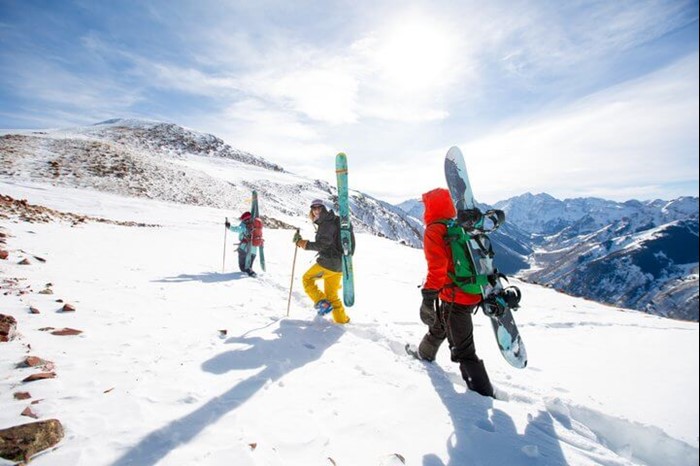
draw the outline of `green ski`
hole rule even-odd
[[[342,250],[343,298],[345,306],[351,307],[354,303],[354,286],[352,257],[354,250],[354,246],[352,238],[352,226],[350,220],[348,177],[348,169],[347,156],[343,152],[336,155],[336,170],[338,197],[338,212],[340,223],[340,239]]]

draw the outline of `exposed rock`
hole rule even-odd
[[[46,361],[41,358],[34,356],[27,356],[24,360],[22,364],[25,367],[35,367],[40,366],[46,363],[48,361]]]
[[[17,263],[20,265],[30,265],[31,263],[26,257],[19,262]]]
[[[73,225],[89,221],[119,225],[123,226],[154,227],[159,225],[128,221],[118,221],[102,218],[63,212],[42,206],[30,204],[25,200],[18,200],[6,195],[0,195],[0,218],[19,217],[20,220],[32,223],[47,223],[51,221],[63,221],[72,223]],[[45,259],[35,256],[38,261],[45,262]]]
[[[0,342],[7,342],[11,340],[16,336],[16,332],[17,322],[15,318],[8,315],[0,314]]]
[[[15,392],[13,395],[13,397],[17,400],[23,400],[31,398],[31,394],[28,392]]]
[[[30,407],[26,407],[21,413],[22,416],[33,417],[31,418],[38,419],[38,416],[32,411]]]
[[[34,356],[27,356],[24,361],[17,366],[22,367],[40,367],[44,371],[48,372],[54,370],[54,363],[50,361]]]
[[[53,372],[45,372],[41,373],[33,374],[29,376],[22,380],[22,382],[30,382],[34,381],[47,379],[56,377],[56,374]]]
[[[37,453],[54,446],[64,437],[64,430],[62,424],[56,419],[50,419],[16,426],[0,430],[0,457],[13,461],[24,462],[29,461],[31,457]]]
[[[40,311],[35,307],[34,306],[30,306],[29,309],[31,314],[40,314]]]
[[[5,260],[7,259],[9,254],[8,251],[1,249],[0,250],[0,259]]]
[[[52,331],[51,334],[59,336],[65,336],[78,335],[82,333],[82,331],[80,330],[69,328],[63,328],[63,329]]]
[[[66,303],[62,308],[62,312],[75,312],[76,310],[76,309],[73,305]]]

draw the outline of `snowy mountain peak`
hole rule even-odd
[[[280,166],[258,156],[234,149],[218,137],[164,122],[116,118],[89,126],[24,134],[7,134],[0,138],[0,175],[14,179],[37,181],[193,205],[227,208],[239,211],[248,209],[251,190],[258,190],[262,215],[276,225],[298,225],[306,220],[308,204],[314,198],[326,199],[332,204],[336,194],[335,187],[322,180],[313,180],[287,172]],[[354,229],[390,238],[412,246],[421,246],[421,232],[419,225],[399,209],[357,191],[350,190]],[[332,174],[335,167],[331,153],[328,170]]]

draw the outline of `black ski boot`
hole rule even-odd
[[[419,345],[418,349],[418,353],[421,359],[427,361],[431,362],[435,360],[438,350],[444,339],[441,340],[436,338],[432,335],[430,333],[426,333]]]
[[[482,360],[467,360],[460,363],[460,370],[464,379],[466,382],[469,389],[487,397],[495,398],[494,391]]]

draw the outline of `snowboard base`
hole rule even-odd
[[[500,352],[509,364],[517,368],[525,368],[527,365],[527,353],[514,320],[511,310],[507,308],[498,316],[489,316]]]

